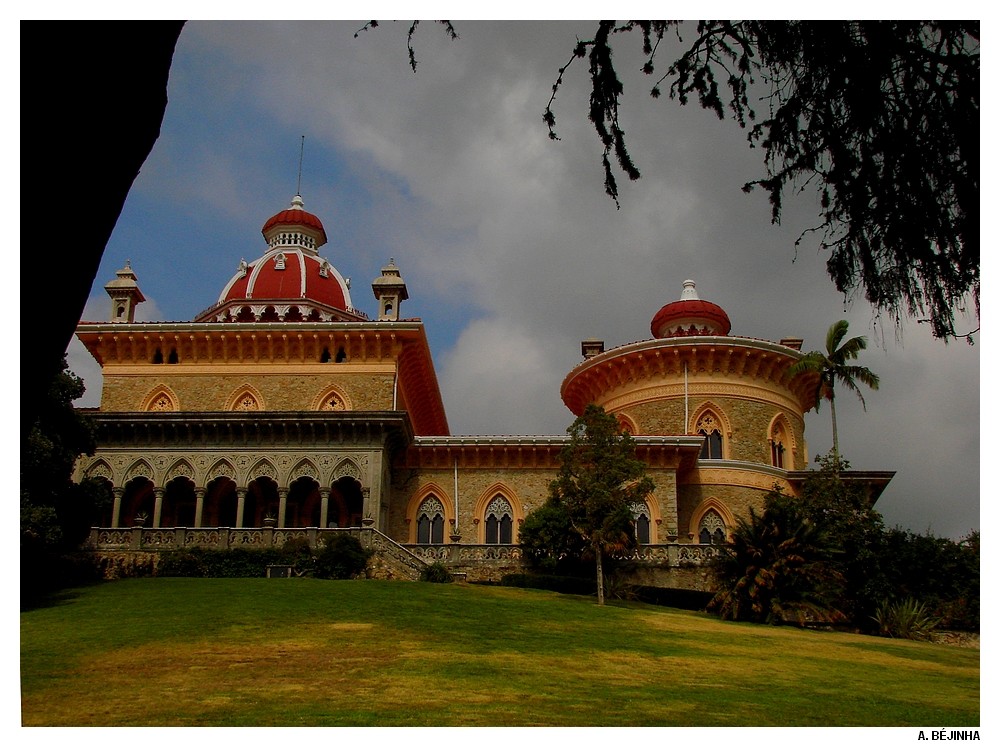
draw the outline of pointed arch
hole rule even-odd
[[[642,501],[638,501],[630,506],[636,526],[636,538],[643,544],[655,544],[659,543],[658,530],[662,520],[659,508],[659,504],[654,495],[651,493],[646,495]],[[646,524],[644,526],[642,520],[643,512]],[[641,530],[645,527],[645,533]]]
[[[784,469],[794,469],[795,459],[797,452],[797,444],[795,440],[794,431],[788,418],[784,413],[779,412],[772,419],[768,427],[767,440],[770,447],[770,453],[771,465]]]
[[[363,483],[362,478],[362,471],[360,466],[352,458],[345,457],[337,464],[332,473],[334,482],[344,477],[349,477],[355,480],[359,483]]]
[[[219,477],[223,477],[235,482],[237,472],[233,464],[224,458],[219,458],[207,472],[205,481],[206,485]]]
[[[225,408],[228,411],[249,411],[266,410],[265,401],[259,390],[248,383],[238,388],[230,397]]]
[[[447,542],[447,534],[444,530],[455,525],[455,517],[453,501],[451,496],[435,482],[425,483],[413,493],[407,504],[405,516],[408,527],[408,540],[411,545],[420,542],[421,517],[425,517],[427,521],[427,529],[430,539],[433,539],[435,514],[440,505],[442,542]]]
[[[124,481],[126,484],[137,477],[143,477],[152,482],[153,480],[154,470],[147,460],[139,458],[132,463],[125,472],[125,477]]]
[[[178,397],[168,385],[164,384],[158,384],[143,399],[139,409],[145,412],[168,412],[180,410]]]
[[[704,435],[706,439],[700,458],[705,459],[727,459],[729,455],[729,445],[732,435],[732,426],[722,407],[709,400],[698,406],[694,411],[688,424],[688,433]]]
[[[278,470],[268,457],[261,457],[250,469],[247,474],[247,484],[260,477],[266,477],[277,483]]]
[[[353,409],[351,402],[343,390],[343,389],[335,385],[329,385],[318,394],[313,400],[311,409],[323,411],[344,411]]]
[[[185,477],[193,482],[195,473],[194,469],[190,462],[184,458],[177,458],[166,471],[164,479],[164,483],[168,483],[172,480],[178,477]]]
[[[104,479],[113,485],[114,483],[114,473],[109,463],[103,459],[99,459],[89,466],[84,474],[84,479]]]
[[[496,482],[482,493],[475,504],[473,521],[477,526],[477,543],[482,544],[513,544],[518,542],[520,527],[524,519],[524,514],[522,504],[516,493],[508,486],[502,482]],[[509,520],[509,543],[507,541],[505,514]],[[497,533],[495,539],[493,533],[495,527]]]
[[[617,419],[620,431],[629,433],[632,436],[636,436],[641,434],[636,422],[633,418],[628,415],[618,412],[620,413],[614,413],[615,418]]]
[[[695,509],[692,514],[688,530],[689,539],[696,542],[700,541],[701,530],[705,528],[706,518],[714,514],[722,522],[723,540],[728,541],[736,524],[736,519],[726,504],[716,497],[709,497],[702,501]],[[710,534],[714,533],[714,529],[710,529]]]
[[[307,457],[300,460],[292,469],[289,473],[288,480],[289,484],[302,477],[308,477],[318,483],[320,473],[319,469],[314,462]]]

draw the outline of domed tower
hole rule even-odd
[[[268,219],[261,230],[268,247],[264,255],[250,263],[242,259],[236,273],[224,287],[216,304],[198,316],[194,321],[242,322],[265,321],[362,321],[366,317],[351,306],[350,283],[318,251],[328,240],[320,218],[305,210],[301,195],[295,195],[289,207]]]
[[[638,446],[650,449],[674,444],[676,472],[654,474],[654,479],[668,487],[657,498],[665,527],[660,534],[687,542],[715,544],[726,540],[735,525],[735,517],[762,505],[764,496],[776,483],[794,495],[793,471],[804,469],[808,460],[803,415],[813,403],[816,379],[809,375],[789,376],[788,369],[801,357],[800,340],[788,339],[776,342],[730,335],[731,319],[721,306],[699,298],[693,281],[685,280],[680,298],[661,307],[649,325],[654,338],[603,351],[603,342],[584,341],[584,360],[567,375],[561,391],[564,402],[578,416],[590,402],[605,407],[637,440]]]
[[[591,401],[614,413],[633,435],[701,435],[706,437],[702,458],[763,464],[788,469],[804,469],[808,456],[804,446],[804,414],[811,406],[815,382],[808,376],[789,377],[788,368],[802,356],[792,338],[777,342],[729,335],[732,321],[720,305],[699,298],[694,281],[685,280],[680,298],[661,307],[649,325],[654,338],[595,353],[594,341],[585,341],[585,360],[567,375],[561,391],[564,402],[578,416]]]

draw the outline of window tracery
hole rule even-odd
[[[485,512],[485,544],[511,544],[513,540],[513,511],[510,503],[504,496],[497,494],[489,503]]]
[[[726,531],[725,524],[721,516],[713,509],[709,509],[703,516],[699,524],[699,540],[700,544],[724,544],[726,540]]]
[[[699,417],[696,426],[697,433],[704,436],[705,440],[700,455],[700,459],[723,459],[723,443],[722,428],[719,418],[711,411],[707,411]]]
[[[645,502],[637,502],[632,503],[629,507],[632,515],[635,528],[635,535],[636,539],[639,544],[650,544],[650,522],[649,509]]]
[[[417,535],[416,539],[418,544],[443,544],[444,516],[444,507],[435,495],[429,495],[420,505],[417,512]]]

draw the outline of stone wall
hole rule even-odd
[[[331,363],[329,372],[294,374],[285,369],[280,373],[262,373],[259,365],[243,375],[236,366],[228,366],[224,374],[185,373],[182,367],[165,365],[155,366],[148,375],[116,375],[105,370],[101,409],[110,412],[128,412],[141,411],[144,404],[157,387],[166,386],[175,397],[179,411],[227,411],[233,399],[248,385],[261,400],[261,409],[276,411],[308,411],[318,409],[317,399],[332,385],[342,392],[348,402],[348,409],[362,411],[392,410],[393,378],[392,373],[351,373],[346,365],[339,369]]]

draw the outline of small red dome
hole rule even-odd
[[[327,237],[321,220],[315,215],[305,210],[301,196],[297,195],[293,199],[290,207],[278,213],[267,220],[262,228],[262,235],[270,242],[269,232],[276,227],[285,226],[290,226],[307,228],[317,233],[315,247],[321,246],[327,242]]]
[[[651,323],[651,331],[654,337],[660,339],[668,337],[700,335],[728,335],[731,328],[731,322],[725,311],[718,305],[698,298],[693,280],[686,280],[680,300],[665,304],[654,316]]]

